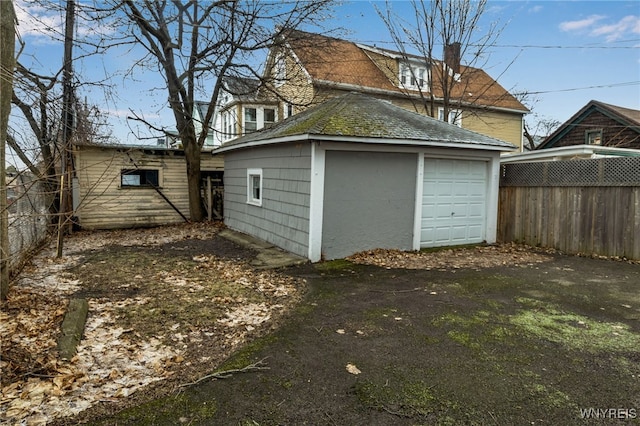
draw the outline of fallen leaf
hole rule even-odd
[[[350,373],[356,375],[361,374],[361,372],[354,364],[348,363],[346,366],[346,370]]]

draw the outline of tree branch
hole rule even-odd
[[[263,358],[263,359],[256,362],[245,367],[238,369],[232,369],[218,372],[214,373],[204,376],[193,382],[179,385],[179,387],[186,387],[195,385],[209,379],[226,379],[231,377],[237,373],[244,373],[256,371],[269,370],[270,368],[265,365],[263,361],[267,358]]]

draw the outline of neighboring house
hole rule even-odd
[[[73,199],[75,215],[79,225],[86,229],[105,229],[154,226],[183,222],[189,218],[188,196],[184,150],[147,146],[99,145],[75,145],[74,149],[75,171]],[[201,165],[203,179],[210,177],[221,180],[223,167],[223,158],[202,156]]]
[[[535,149],[544,150],[551,148],[579,145],[590,145],[611,147],[640,149],[640,110],[629,109],[592,100],[569,119]]]
[[[286,39],[285,47],[273,48],[267,57],[265,79],[278,102],[277,116],[283,119],[302,110],[308,106],[320,103],[329,98],[355,91],[389,101],[406,109],[431,116],[479,133],[515,144],[521,151],[523,132],[523,115],[529,112],[526,107],[481,69],[460,65],[459,45],[451,45],[445,51],[446,61],[428,60],[418,56],[403,56],[401,53],[330,37],[293,30]],[[443,89],[439,82],[444,73],[456,80],[450,93],[449,116],[444,118]],[[262,98],[269,98],[268,91],[262,90]]]
[[[224,219],[228,227],[260,238],[313,261],[345,257],[359,251],[377,248],[395,248],[403,250],[416,250],[427,247],[496,241],[496,231],[500,152],[516,149],[514,145],[403,109],[388,102],[357,93],[348,93],[308,109],[270,128],[240,137],[213,151],[214,156],[224,153],[225,169]]]
[[[522,153],[510,153],[506,154],[501,157],[501,164],[505,164],[531,162],[543,162],[569,160],[576,160],[593,159],[617,157],[640,157],[640,150],[635,149],[611,147],[595,145],[572,145],[529,151]]]
[[[260,80],[254,79],[233,77],[225,77],[223,83],[213,123],[214,135],[214,145],[217,146],[244,134],[253,132],[271,125],[280,119],[282,115],[278,113],[278,102],[260,95]]]
[[[193,115],[195,131],[197,137],[201,134],[205,126],[205,118],[209,103],[200,101],[196,101],[194,105]],[[179,133],[176,130],[167,132],[164,139],[158,139],[158,146],[165,146],[174,149],[183,149]],[[212,125],[206,125],[207,131],[207,135],[202,147],[202,151],[208,151],[220,145],[220,141],[216,139],[215,130]]]

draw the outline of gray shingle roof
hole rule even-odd
[[[455,145],[460,147],[497,149],[506,151],[517,148],[512,144],[455,126],[439,120],[416,113],[394,105],[389,102],[358,93],[352,92],[329,100],[317,106],[308,109],[268,128],[244,136],[224,144],[217,151],[225,151],[242,147],[248,145],[276,143],[299,139],[311,139],[338,140],[342,137],[352,142],[374,142],[383,140],[387,143],[431,145]]]

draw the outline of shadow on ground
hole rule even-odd
[[[595,425],[607,418],[637,423],[640,413],[640,265],[557,255],[543,263],[529,266],[440,271],[389,269],[338,261],[288,268],[283,273],[307,279],[310,290],[289,321],[276,332],[256,341],[227,361],[219,370],[237,369],[262,360],[270,369],[236,374],[224,380],[209,380],[182,388],[181,392],[120,413],[101,422],[106,425],[165,425],[190,424],[237,425],[405,425],[428,424],[588,424],[591,416]]]

